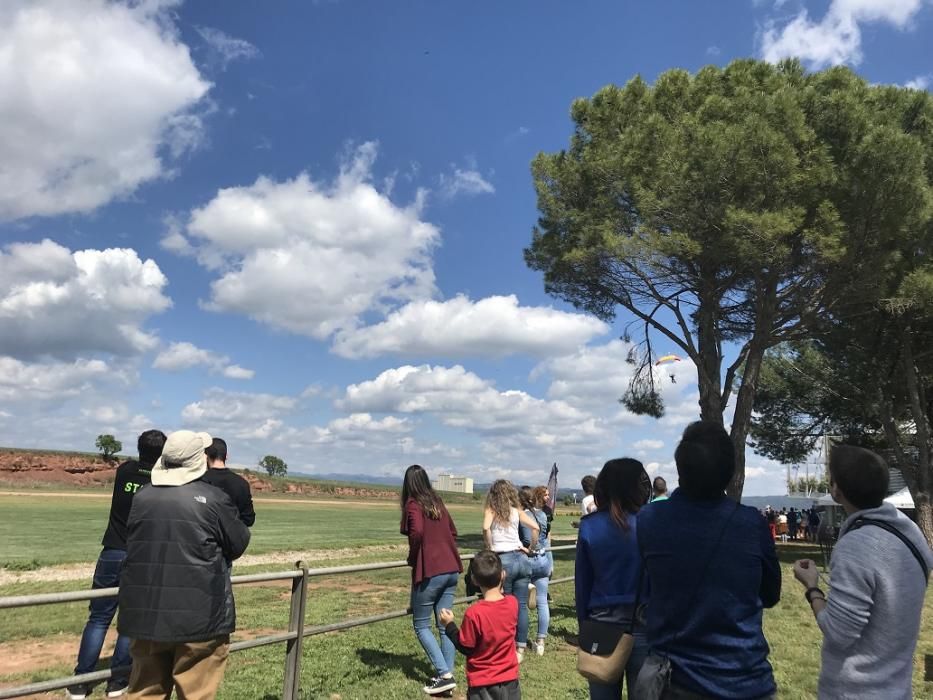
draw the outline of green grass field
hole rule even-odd
[[[431,671],[406,618],[306,639],[303,658],[302,697],[335,700],[420,698],[420,685]],[[389,504],[326,503],[310,501],[274,503],[257,500],[258,518],[250,553],[360,548],[358,557],[341,559],[338,564],[403,558],[400,554],[371,551],[373,546],[405,544],[398,534],[398,510]],[[95,557],[109,502],[105,499],[32,495],[0,496],[0,562],[23,563],[91,562]],[[0,687],[69,674],[86,614],[86,603],[7,611],[0,615]],[[802,555],[813,555],[805,546],[782,547],[785,587],[782,602],[764,617],[781,698],[813,698],[819,669],[819,634],[799,587],[792,579],[789,562]],[[408,597],[408,570],[397,570],[316,579],[309,590],[307,624],[311,625],[404,608]],[[522,691],[527,698],[587,698],[585,682],[575,673],[575,649],[570,643],[576,632],[572,584],[553,586],[552,624],[545,657],[528,656],[522,668]],[[270,700],[280,696],[285,645],[234,654],[219,697],[228,700]],[[287,586],[270,584],[237,587],[238,639],[285,629],[288,610]],[[933,698],[933,683],[922,682],[923,654],[933,654],[933,602],[927,606],[915,667],[915,698]],[[480,543],[480,508],[478,504],[452,506],[464,551],[473,551]],[[83,588],[86,580],[0,585],[0,596]],[[558,553],[556,577],[572,574],[572,552]],[[288,568],[290,560],[258,567],[237,566],[237,573]],[[556,536],[573,534],[570,517],[557,518]],[[459,691],[465,691],[462,657],[458,662]]]
[[[109,498],[27,494],[19,496],[0,496],[0,511],[3,515],[4,532],[0,542],[0,567],[35,562],[42,565],[93,561],[97,556],[110,505]],[[302,549],[334,549],[389,543],[400,543],[398,510],[391,501],[375,502],[371,508],[294,499],[285,503],[256,500],[257,522],[253,528],[249,553],[255,554]]]

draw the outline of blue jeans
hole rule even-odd
[[[649,651],[643,624],[639,615],[639,621],[634,628],[634,646],[622,678],[617,684],[603,684],[590,681],[589,686],[591,700],[618,700],[622,697],[623,683],[628,689],[628,696],[630,700],[637,700],[633,693],[638,674],[648,655]],[[590,611],[590,618],[602,621],[628,625],[634,610],[634,605],[623,605],[612,608],[600,608]]]
[[[93,672],[96,668],[108,629],[117,610],[118,601],[117,597],[92,599],[89,605],[89,618],[81,638],[77,663],[74,671],[76,675]],[[92,589],[110,588],[119,586],[120,575],[126,555],[124,550],[104,548],[98,558],[92,584]],[[132,665],[129,650],[130,639],[118,634],[110,665],[111,669]],[[125,671],[116,680],[128,681],[129,672]]]
[[[536,590],[536,604],[538,617],[537,634],[537,639],[542,639],[546,637],[548,632],[550,616],[548,594],[549,578],[553,570],[553,566],[549,558],[548,554],[530,558],[532,569],[530,581]]]
[[[413,617],[413,626],[417,637],[439,677],[454,671],[455,647],[447,637],[438,619],[441,609],[452,609],[458,578],[458,572],[452,572],[431,577],[412,587],[411,606]],[[432,619],[439,629],[440,644],[432,629]]]
[[[524,648],[527,644],[528,628],[529,628],[528,609],[529,586],[531,579],[531,563],[528,556],[519,551],[499,553],[503,568],[507,574],[503,585],[504,594],[513,594],[518,600],[519,608],[516,635],[517,646]]]

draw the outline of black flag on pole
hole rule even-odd
[[[549,493],[548,506],[553,513],[556,503],[558,487],[558,468],[556,462],[552,465],[547,485]]]

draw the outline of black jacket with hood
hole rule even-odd
[[[127,537],[127,555],[120,580],[118,629],[121,634],[136,639],[163,642],[203,641],[234,632],[235,626],[235,609],[230,574],[230,563],[243,554],[250,540],[250,529],[239,520],[237,509],[225,492],[199,479],[180,486],[145,486],[136,494],[128,520]]]

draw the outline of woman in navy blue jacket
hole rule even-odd
[[[685,698],[728,698],[746,700],[773,697],[777,690],[769,661],[769,647],[762,630],[762,610],[778,603],[781,585],[781,571],[767,524],[755,508],[739,505],[723,493],[735,473],[735,451],[729,435],[722,426],[709,420],[689,424],[675,453],[680,486],[667,501],[648,506],[638,514],[638,540],[651,584],[651,600],[647,608],[647,633],[651,651],[639,688],[653,678],[669,677],[664,667],[670,666],[669,682],[661,697],[665,700]]]
[[[634,648],[624,675],[631,696],[631,689],[648,651],[642,621],[635,608],[642,567],[637,544],[635,515],[648,499],[650,491],[650,480],[641,462],[633,459],[623,458],[608,461],[598,475],[595,488],[596,511],[582,518],[579,529],[575,572],[576,606],[578,621],[588,619],[628,626],[635,619]],[[621,697],[623,678],[611,686],[590,681],[590,699],[595,700],[617,700]],[[645,581],[639,607],[647,601]]]

